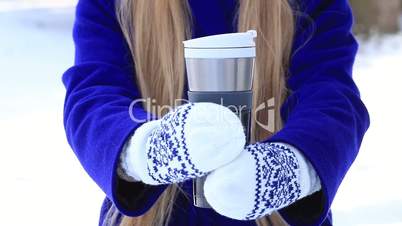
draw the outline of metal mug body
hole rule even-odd
[[[253,75],[255,58],[204,58],[185,58],[188,84],[190,91],[216,91],[220,92],[225,91],[246,91],[252,89]]]
[[[252,88],[255,60],[254,56],[251,58],[248,57],[244,58],[185,58],[188,86],[189,89],[188,96],[190,102],[210,102],[223,105],[236,112],[241,120],[246,136],[247,142],[249,142],[250,132],[251,111],[252,99]],[[201,208],[211,208],[205,197],[203,188],[206,177],[193,179],[193,193],[194,205]]]

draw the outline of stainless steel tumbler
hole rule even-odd
[[[210,36],[184,41],[184,45],[186,68],[188,85],[189,89],[188,94],[188,100],[191,102],[210,102],[223,105],[229,108],[239,116],[242,122],[248,144],[250,135],[250,126],[252,103],[252,86],[256,52],[255,47],[256,31],[253,30],[242,33],[233,33]],[[193,189],[194,205],[203,208],[211,208],[204,197],[203,186],[205,181],[205,177],[193,180]]]

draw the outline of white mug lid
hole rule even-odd
[[[184,46],[185,56],[187,58],[234,58],[251,57],[255,57],[255,38],[257,37],[257,33],[254,29],[249,31],[240,33],[232,33],[209,36],[188,40],[183,42]]]

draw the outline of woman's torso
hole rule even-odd
[[[223,0],[219,1],[213,0],[205,0],[201,1],[197,0],[188,0],[192,11],[192,18],[193,22],[192,33],[193,38],[201,37],[211,35],[226,33],[236,32],[236,27],[235,14],[238,1],[236,0]],[[254,226],[256,225],[255,221],[240,221],[227,218],[217,213],[211,209],[198,208],[193,205],[192,186],[192,180],[179,184],[184,193],[179,193],[174,206],[171,219],[168,225],[175,226],[222,226],[226,225],[235,226]],[[102,209],[111,205],[110,200],[106,198]],[[185,86],[185,91],[188,89]],[[101,216],[102,219],[105,216]]]
[[[218,214],[213,209],[198,208],[193,205],[192,186],[192,180],[180,184],[179,186],[181,187],[184,193],[180,192],[177,198],[172,212],[172,216],[169,222],[169,226],[226,226],[254,226],[256,225],[255,221],[240,221],[228,218]],[[100,225],[102,225],[103,219],[105,217],[107,210],[111,206],[111,202],[109,199],[105,198],[102,209],[106,210],[101,212]],[[121,215],[118,217],[121,218]]]

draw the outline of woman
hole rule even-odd
[[[291,225],[332,225],[330,207],[341,181],[356,157],[363,136],[369,125],[368,113],[360,99],[358,90],[352,79],[352,67],[357,49],[357,44],[351,32],[352,16],[347,0],[302,0],[298,1],[272,0],[202,0],[159,0],[155,1],[143,0],[80,0],[77,7],[73,36],[76,48],[75,65],[65,72],[63,80],[67,90],[64,112],[64,122],[68,141],[85,169],[107,196],[101,210],[100,225],[281,225],[287,223]],[[132,101],[149,98],[155,106],[173,106],[176,99],[186,98],[182,40],[216,34],[244,31],[255,28],[258,32],[256,73],[253,90],[255,106],[272,98],[276,101],[275,133],[271,134],[257,125],[256,121],[266,121],[267,109],[258,112],[253,119],[253,144],[244,147],[244,136],[237,118],[224,107],[212,104],[187,104],[149,116],[150,108]],[[191,179],[208,174],[205,188],[206,197],[213,209],[195,208],[192,203]],[[224,114],[228,121],[213,121],[206,125],[192,120],[190,115],[207,115]],[[175,136],[180,132],[182,137]]]

